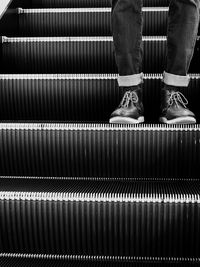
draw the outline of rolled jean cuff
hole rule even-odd
[[[143,73],[139,73],[141,74],[136,74],[123,76],[119,76],[118,79],[118,83],[119,87],[127,87],[136,86],[142,83],[143,83],[143,75],[144,77]]]
[[[163,74],[163,82],[167,85],[172,86],[183,87],[187,87],[189,84],[190,79],[189,75],[183,76],[173,74],[165,72]]]

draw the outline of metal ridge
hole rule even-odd
[[[200,131],[200,124],[183,125],[179,125],[151,124],[125,124],[127,125],[119,124],[110,124],[98,123],[100,124],[94,123],[23,123],[17,123],[13,122],[5,123],[1,122],[3,123],[0,123],[0,130],[15,130],[44,131],[48,130],[55,131],[69,130],[94,131],[154,131],[152,132],[159,131]]]
[[[0,80],[5,79],[54,79],[79,80],[77,79],[85,80],[89,79],[93,80],[97,79],[102,80],[108,80],[117,79],[119,75],[117,74],[0,74]],[[162,79],[163,77],[163,75],[159,73],[154,73],[156,74],[144,74],[144,79]],[[191,79],[200,79],[200,73],[191,73],[189,75]]]
[[[0,257],[20,258],[41,259],[62,260],[71,260],[92,261],[103,261],[120,262],[124,261],[141,262],[160,262],[181,263],[179,262],[186,263],[198,263],[200,262],[200,258],[190,257],[152,257],[148,256],[144,257],[124,256],[103,256],[95,255],[97,256],[81,255],[70,255],[50,254],[41,254],[21,253],[0,253]]]
[[[4,200],[19,201],[19,200],[26,201],[37,201],[60,202],[106,202],[135,203],[171,203],[180,204],[191,203],[200,204],[200,194],[191,194],[177,193],[179,194],[173,193],[81,193],[76,193],[70,192],[66,193],[62,192],[30,192],[18,191],[20,192],[12,191],[0,191],[0,200]]]
[[[159,178],[146,178],[140,177],[136,178],[124,177],[114,177],[116,178],[108,177],[63,177],[55,176],[57,177],[51,176],[53,177],[48,176],[44,177],[46,176],[0,176],[0,180],[3,179],[15,179],[42,180],[57,180],[68,181],[66,180],[75,181],[93,181],[100,182],[104,181],[113,182],[120,182],[118,181],[125,182],[133,182],[131,183],[140,182],[157,182],[155,183],[164,182],[175,182],[179,181],[184,182],[200,182],[199,179],[187,178],[181,178],[181,179],[176,177],[172,178],[165,177]]]
[[[70,37],[12,37],[2,36],[1,41],[2,39],[2,43],[6,43],[23,42],[111,42],[113,41],[113,37],[111,36],[99,36],[91,37],[87,36],[79,37],[81,36],[73,37],[74,36]],[[168,37],[164,36],[143,36],[143,41],[166,41]]]
[[[18,14],[22,14],[39,13],[102,13],[111,12],[111,8],[109,7],[100,7],[98,8],[92,7],[90,8],[42,8],[40,9],[36,8],[28,9],[18,8],[16,9],[18,13]],[[145,7],[141,10],[143,10],[143,12],[160,12],[158,11],[168,12],[170,8],[166,7]]]
[[[58,37],[12,37],[2,36],[1,38],[1,42],[3,43],[26,42],[113,42],[113,37],[111,36],[78,36]],[[166,42],[167,41],[167,37],[165,36],[143,36],[142,39],[144,42],[147,41],[162,41]],[[200,38],[200,36],[198,36],[197,38],[197,42]]]

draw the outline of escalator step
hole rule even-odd
[[[76,8],[74,9],[18,9],[13,12],[11,17],[10,11],[5,15],[0,24],[0,31],[1,35],[12,36],[40,37],[51,36],[111,36],[111,8]],[[168,8],[163,7],[161,8],[144,8],[144,21],[143,34],[147,36],[153,35],[158,36],[166,35],[167,29],[167,24]],[[8,30],[8,25],[9,19],[12,26]]]
[[[200,125],[174,125],[170,126],[162,125],[115,125],[93,124],[27,124],[1,123],[0,128],[0,175],[41,176],[93,177],[129,177],[134,179],[138,177],[150,179],[155,177],[160,178],[172,178],[177,177],[177,179],[199,179],[200,165]]]
[[[115,63],[112,37],[74,37],[28,38],[12,38],[2,37],[2,50],[1,73],[81,73],[117,73],[117,68]],[[166,37],[144,37],[144,58],[143,71],[146,73],[159,73],[163,71],[164,67],[166,44]],[[195,55],[191,64],[190,73],[198,73],[200,70],[198,62],[200,51],[199,46],[200,42],[198,37],[195,51]]]
[[[39,8],[71,8],[90,7],[110,7],[111,5],[111,0],[31,0],[27,1],[21,0],[14,0],[13,2],[13,6],[16,7],[21,7],[32,8],[30,7]],[[143,5],[146,6],[150,7],[159,6],[157,7],[164,6],[168,6],[170,0],[143,0]]]
[[[22,120],[35,121],[62,121],[107,122],[111,113],[118,105],[124,93],[117,85],[117,75],[61,75],[57,74],[47,75],[25,75],[0,75],[0,120]],[[144,90],[145,122],[157,123],[160,112],[160,91],[162,87],[162,75],[145,75],[143,91]],[[191,75],[191,79],[190,86],[182,91],[188,100],[191,108],[195,113],[199,121],[200,119],[199,103],[200,95],[200,75]]]
[[[15,179],[6,179],[0,179],[1,190],[0,195],[0,230],[1,238],[0,249],[2,253],[15,253],[65,255],[73,256],[79,258],[87,258],[99,260],[136,260],[141,261],[145,259],[152,261],[186,261],[190,263],[200,261],[200,227],[199,223],[200,217],[200,191],[199,182],[134,182],[121,181],[116,182],[102,181],[90,181],[78,180],[55,180]]]

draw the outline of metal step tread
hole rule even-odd
[[[111,8],[67,8],[61,9],[57,8],[47,9],[27,9],[20,8],[16,9],[12,9],[8,11],[0,22],[0,34],[10,36],[39,36],[43,37],[46,36],[107,36],[112,35],[111,24]],[[144,17],[143,35],[166,35],[167,31],[168,7],[143,7]]]
[[[126,89],[122,90],[118,87],[117,80],[117,74],[36,74],[6,74],[0,76],[0,120],[16,120],[21,121],[25,120],[36,121],[68,121],[103,122],[108,122],[110,115],[119,104]],[[143,99],[145,110],[145,123],[157,123],[160,115],[160,91],[163,86],[161,74],[146,74],[144,77],[143,91],[144,95]],[[200,74],[190,74],[191,81],[189,87],[181,91],[185,95],[189,102],[189,106],[196,115],[199,122],[200,116],[199,107],[200,89]]]
[[[143,183],[92,181],[85,183],[85,181],[49,180],[14,179],[0,180],[1,185],[0,198],[0,214],[1,218],[0,225],[1,242],[0,248],[3,253],[17,253],[63,255],[74,257],[85,259],[110,260],[167,261],[198,262],[200,258],[199,246],[200,242],[199,212],[200,206],[200,188],[199,183],[188,182],[178,183]]]
[[[107,260],[102,257],[94,257],[94,258],[87,256],[75,256],[57,255],[39,254],[1,253],[0,258],[1,267],[14,267],[12,266],[21,267],[36,267],[40,266],[49,267],[67,267],[65,266],[72,267],[152,267],[157,266],[155,267],[169,266],[186,267],[199,266],[200,259],[168,258],[163,259],[146,257],[141,258],[137,258],[131,260],[127,258],[128,259],[120,259],[120,257],[115,260],[111,257]]]
[[[200,125],[173,125],[169,126],[152,124],[136,125],[91,124],[80,124],[74,123],[70,124],[60,123],[43,124],[37,123],[0,123],[0,176],[37,176],[84,177],[137,178],[139,177],[152,179],[166,177],[164,178],[190,179],[199,179],[200,167],[199,163],[200,157]]]
[[[109,178],[106,180],[97,179],[93,180],[87,180],[83,178],[75,179],[71,178],[59,179],[48,179],[47,177],[25,178],[0,177],[0,199],[8,199],[12,200],[17,199],[26,199],[50,201],[75,201],[108,202],[155,202],[162,203],[160,202],[169,203],[196,203],[200,204],[200,182],[198,181],[161,181],[142,181],[120,180],[114,179],[110,182]]]
[[[17,38],[2,37],[2,50],[1,73],[117,73],[117,68],[115,62],[112,37],[65,37]],[[143,69],[145,73],[158,73],[164,70],[166,46],[166,36],[147,36],[143,38],[144,42],[144,52]],[[200,72],[197,62],[200,53],[199,46],[200,43],[198,38],[193,59],[190,68],[190,72],[196,73]]]

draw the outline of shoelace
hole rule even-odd
[[[175,101],[176,106],[178,107],[179,102],[180,103],[186,108],[186,106],[188,103],[188,101],[184,95],[180,92],[173,92],[172,94],[171,92],[170,98],[169,96],[168,103],[170,107]]]
[[[133,91],[127,91],[124,95],[122,100],[119,106],[120,107],[127,108],[129,106],[130,102],[136,104],[134,103],[138,103],[138,99],[139,101],[137,94]]]

